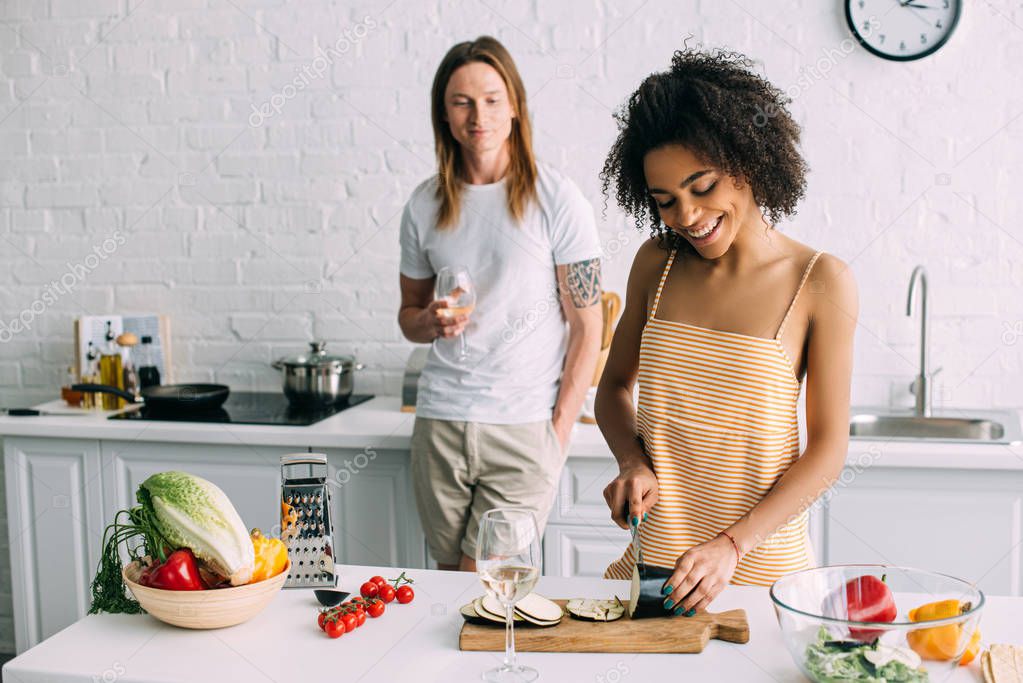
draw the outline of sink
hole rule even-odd
[[[947,414],[928,417],[906,414],[889,414],[857,411],[850,420],[850,437],[854,439],[880,439],[984,442],[993,443],[1011,443],[1021,440],[1019,417],[1008,412],[972,412],[960,415]]]
[[[1019,413],[1004,411],[985,411],[946,409],[934,411],[931,397],[933,377],[942,369],[930,370],[928,348],[928,287],[926,271],[923,265],[917,265],[911,273],[906,310],[907,317],[913,314],[914,295],[919,289],[920,307],[920,357],[919,370],[910,388],[915,397],[915,405],[911,412],[893,412],[889,409],[854,408],[850,419],[849,434],[851,439],[897,441],[940,441],[958,443],[1023,444]]]

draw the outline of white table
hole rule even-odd
[[[414,570],[416,598],[410,605],[389,604],[384,616],[337,640],[328,639],[314,623],[318,604],[309,590],[283,590],[263,613],[243,625],[214,631],[193,631],[167,626],[146,615],[89,615],[8,663],[3,669],[5,683],[60,683],[83,682],[135,683],[215,681],[219,682],[364,681],[403,682],[478,681],[483,671],[500,663],[501,653],[460,652],[456,645],[462,620],[457,608],[483,592],[475,574]],[[713,612],[742,607],[748,614],[752,639],[743,645],[711,641],[700,655],[522,653],[519,660],[540,670],[542,682],[588,681],[607,682],[656,680],[742,682],[773,681],[783,683],[804,681],[784,646],[766,588],[730,587],[713,603]],[[1023,598],[990,598],[982,622],[985,642],[1019,642],[1023,611]],[[626,582],[542,577],[537,591],[552,597],[628,595]],[[398,572],[387,567],[342,567],[346,590],[373,575],[396,576]],[[950,681],[981,681],[976,662],[958,671]]]

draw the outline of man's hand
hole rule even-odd
[[[449,306],[445,299],[438,299],[431,302],[423,311],[423,325],[432,329],[435,337],[451,338],[456,337],[464,331],[470,319],[469,314],[463,314],[451,315],[449,311],[445,311]]]
[[[552,420],[553,427],[558,439],[562,453],[568,446],[573,424],[572,420],[565,418],[556,418]]]

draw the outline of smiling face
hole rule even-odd
[[[485,153],[499,148],[504,145],[510,136],[515,112],[508,93],[507,86],[497,70],[485,63],[476,61],[465,64],[453,72],[447,84],[444,97],[445,117],[453,137],[464,148],[476,153]]]
[[[731,246],[743,225],[757,219],[759,212],[748,183],[736,183],[734,178],[702,161],[686,147],[674,144],[655,148],[644,156],[644,170],[648,191],[656,203],[661,220],[667,227],[690,243],[704,259],[716,259],[723,255]]]

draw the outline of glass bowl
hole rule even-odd
[[[814,568],[793,573],[778,579],[771,587],[770,594],[785,644],[798,667],[811,680],[821,683],[880,680],[919,683],[947,680],[961,663],[973,659],[979,648],[979,620],[985,601],[984,594],[971,583],[938,573],[910,568],[878,565],[843,565]],[[886,585],[894,605],[877,599],[885,594]],[[956,601],[933,606],[937,601]]]

